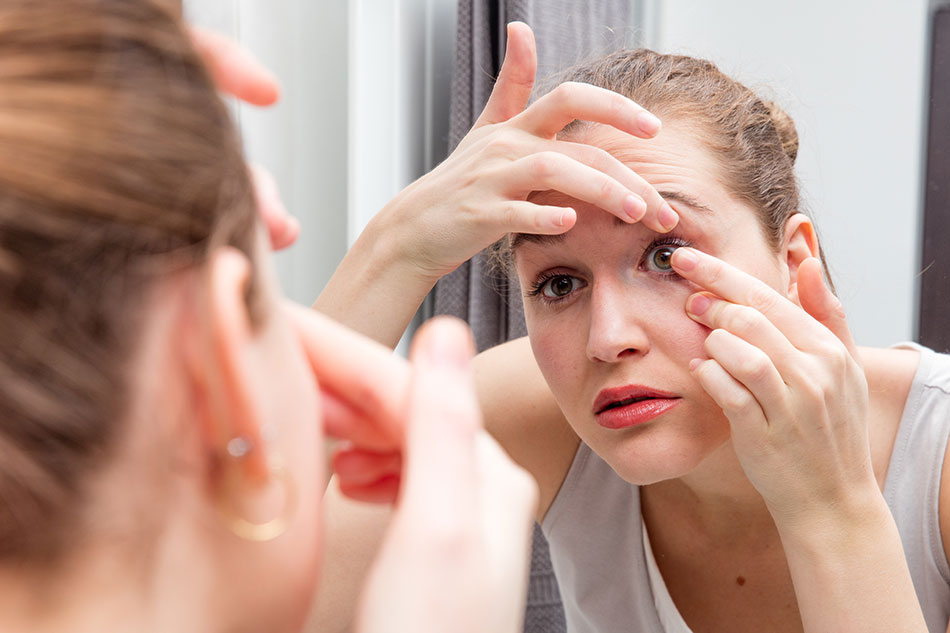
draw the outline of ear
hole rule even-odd
[[[209,473],[215,474],[225,461],[235,463],[250,482],[265,482],[268,476],[267,454],[264,445],[262,402],[259,385],[255,385],[253,367],[256,340],[246,302],[246,291],[252,275],[252,264],[244,254],[232,247],[221,247],[210,258],[208,281],[203,287],[203,322],[196,330],[197,340],[192,341],[189,365],[196,399],[202,440],[205,445],[205,452],[212,461]]]
[[[819,258],[819,250],[817,238],[812,221],[802,213],[796,213],[789,218],[786,223],[782,251],[788,271],[788,282],[787,295],[790,300],[800,305],[797,286],[799,266],[807,259],[811,257]]]

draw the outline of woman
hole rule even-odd
[[[180,20],[180,6],[160,0],[11,0],[0,4],[0,531],[0,631],[300,631],[312,599],[320,558],[323,430],[359,446],[404,447],[406,466],[400,509],[362,602],[360,631],[515,630],[519,619],[533,485],[480,430],[468,362],[471,344],[463,327],[448,321],[428,328],[415,346],[413,371],[383,348],[279,298],[248,173],[232,123]],[[350,418],[337,409],[378,401],[372,417]],[[433,588],[452,588],[458,600],[433,609]],[[450,503],[457,511],[434,523],[430,517]]]
[[[647,141],[592,123],[572,123],[559,140],[592,145],[607,151],[652,184],[681,217],[676,230],[662,234],[642,225],[620,225],[595,205],[553,192],[531,197],[537,204],[576,210],[576,225],[562,236],[512,236],[513,259],[524,294],[529,338],[493,349],[478,359],[481,400],[489,429],[516,461],[535,475],[541,492],[538,519],[547,533],[571,631],[946,631],[950,614],[950,569],[947,559],[950,514],[944,501],[945,454],[950,426],[950,359],[921,348],[855,349],[837,301],[824,285],[816,230],[800,209],[794,170],[797,140],[789,118],[704,60],[625,50],[578,69],[571,79],[609,89],[633,99],[664,119],[663,131]],[[330,512],[348,529],[348,540],[370,548],[379,525],[345,522],[346,507],[330,496]],[[327,623],[346,608],[338,604],[324,606]]]

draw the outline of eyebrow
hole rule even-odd
[[[705,216],[714,214],[713,210],[700,202],[694,196],[678,191],[658,191],[659,195],[666,201],[675,201],[685,205]],[[554,245],[562,242],[566,233],[550,235],[525,233],[515,233],[512,238],[510,248],[513,251],[524,242],[529,242],[541,245]],[[617,217],[613,217],[615,226],[628,226],[629,224]]]

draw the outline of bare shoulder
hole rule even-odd
[[[544,517],[571,465],[579,440],[561,412],[536,363],[528,339],[522,338],[497,346],[478,355],[474,364],[478,395],[487,429],[517,463],[530,472],[537,480],[540,492],[538,518]]]
[[[874,469],[879,485],[883,488],[899,426],[920,358],[920,353],[914,349],[891,348],[860,348],[859,352],[868,382],[870,409],[869,428]]]

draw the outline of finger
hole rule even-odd
[[[280,97],[280,86],[276,77],[245,49],[234,41],[216,32],[196,27],[188,27],[196,50],[205,62],[215,83],[221,91],[254,105],[264,106],[274,104]]]
[[[520,158],[505,167],[505,187],[511,191],[517,190],[525,196],[532,191],[554,190],[576,199],[593,204],[630,222],[638,220],[644,216],[647,206],[643,198],[638,194],[632,192],[608,175],[558,152],[544,151]]]
[[[421,508],[437,508],[446,521],[468,523],[474,514],[477,501],[476,436],[482,423],[474,391],[474,381],[470,363],[474,348],[470,333],[461,321],[443,317],[431,320],[420,329],[413,342],[411,356],[413,367],[405,474],[404,503]]]
[[[667,232],[678,224],[678,215],[651,184],[608,152],[600,148],[582,143],[563,141],[549,141],[544,145],[552,150],[564,154],[602,173],[618,182],[623,187],[643,200],[645,204],[637,208],[634,213],[622,213],[616,216],[627,222],[641,221],[650,229],[659,232]]]
[[[507,40],[506,51],[502,66],[484,110],[475,122],[473,129],[488,124],[503,122],[523,111],[530,98],[535,78],[537,62],[535,42],[533,33],[528,25],[521,22],[510,22],[507,27]]]
[[[271,173],[260,165],[252,164],[250,168],[251,177],[259,213],[268,231],[271,245],[274,250],[279,250],[290,246],[298,237],[300,230],[300,224],[287,210],[280,195],[276,181]]]
[[[405,436],[404,418],[408,400],[410,375],[408,364],[385,347],[308,308],[286,301],[283,307],[300,340],[307,359],[322,388],[330,392],[352,409],[363,414],[365,420],[372,422],[393,446],[401,446]]]
[[[686,301],[686,313],[695,321],[712,330],[722,330],[738,337],[766,355],[783,376],[794,367],[799,358],[800,353],[780,330],[761,313],[750,307],[731,303],[705,292],[692,294]]]
[[[326,389],[321,387],[323,421],[324,425],[324,432],[328,437],[345,441],[361,449],[383,451],[392,450],[396,445],[391,436],[389,430],[371,416],[357,410]]]
[[[341,481],[345,480],[350,485],[355,486],[368,485],[380,481],[385,477],[400,474],[402,465],[402,455],[398,452],[380,453],[357,449],[343,449],[334,453],[331,462],[332,471],[338,475]]]
[[[827,330],[796,305],[761,280],[719,259],[692,248],[682,247],[675,250],[670,261],[677,274],[729,302],[750,307],[761,313],[781,331],[796,348],[803,350],[812,348],[815,344],[827,341]]]
[[[483,214],[477,219],[493,227],[502,227],[505,232],[552,235],[563,233],[573,227],[576,222],[576,212],[573,208],[551,205],[540,205],[530,201],[511,200],[506,201],[489,213]]]
[[[840,301],[825,283],[822,265],[819,259],[810,257],[804,260],[799,266],[797,283],[798,295],[802,308],[816,320],[830,330],[845,346],[853,358],[858,359],[856,346],[846,320],[844,308]]]
[[[759,404],[751,393],[722,367],[717,360],[711,359],[703,361],[695,358],[691,364],[691,371],[703,388],[723,411],[729,421],[734,433],[741,437],[755,436],[763,432],[767,426],[766,419]]]
[[[643,138],[654,137],[662,125],[657,117],[631,100],[617,93],[589,84],[566,82],[540,98],[523,112],[516,117],[519,127],[539,136],[552,138],[573,120],[582,120],[609,125],[621,131]]]
[[[788,388],[782,376],[768,355],[757,347],[725,330],[718,329],[712,331],[704,343],[704,348],[709,357],[713,360],[753,396],[767,419],[769,412],[778,412],[783,410],[787,403]]]
[[[341,480],[339,482],[339,489],[342,494],[351,499],[365,503],[386,504],[391,504],[395,502],[398,496],[401,485],[400,476],[388,476],[370,485],[351,485]]]

